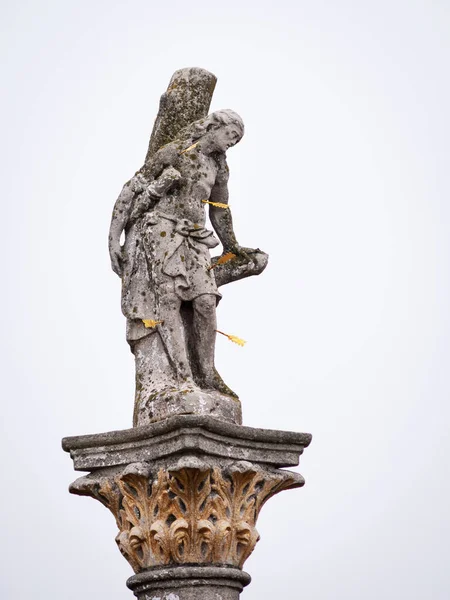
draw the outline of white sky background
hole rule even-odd
[[[449,546],[449,253],[449,1],[383,1],[246,2],[60,1],[4,2],[2,12],[2,137],[3,293],[1,297],[3,341],[2,489],[1,600],[76,600],[133,598],[124,583],[132,571],[115,546],[116,525],[111,514],[94,500],[68,495],[67,486],[75,477],[69,456],[60,450],[60,437],[130,427],[133,407],[134,365],[125,340],[125,323],[120,311],[120,282],[110,269],[106,238],[113,204],[124,182],[142,165],[160,96],[176,68],[201,66],[217,74],[218,82],[211,109],[230,108],[241,114],[247,127],[243,141],[229,152],[230,198],[237,236],[242,245],[260,247],[271,255],[265,274],[226,287],[218,312],[219,328],[249,340],[245,349],[218,338],[216,363],[224,379],[242,397],[245,425],[313,432],[313,441],[299,465],[307,483],[304,489],[281,493],[265,505],[258,523],[261,539],[245,568],[254,578],[243,599],[304,598],[311,600],[447,600],[450,593]]]

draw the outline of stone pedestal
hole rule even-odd
[[[257,429],[229,424],[207,416],[180,415],[142,427],[94,435],[65,438],[62,447],[71,454],[75,469],[90,472],[70,485],[71,493],[95,497],[113,513],[119,530],[116,539],[117,545],[136,573],[127,583],[139,600],[158,598],[162,600],[237,600],[240,592],[251,578],[241,570],[245,561],[253,550],[259,538],[256,521],[263,504],[279,491],[303,486],[305,479],[299,474],[281,468],[297,465],[301,454],[311,441],[309,434]]]

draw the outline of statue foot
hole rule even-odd
[[[211,376],[205,379],[204,383],[206,388],[208,388],[219,391],[221,393],[230,396],[238,401],[239,399],[238,395],[227,386],[215,368],[214,368],[213,372]]]

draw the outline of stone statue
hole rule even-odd
[[[301,474],[283,469],[298,464],[300,456],[311,440],[311,434],[258,429],[242,426],[240,399],[229,389],[215,369],[216,306],[221,296],[219,287],[237,280],[263,272],[269,256],[260,250],[240,246],[235,235],[228,200],[226,151],[240,141],[245,129],[241,118],[232,110],[208,111],[217,78],[203,69],[182,69],[174,74],[160,104],[143,167],[125,185],[114,207],[109,238],[112,268],[122,279],[122,309],[127,321],[127,337],[136,363],[136,388],[133,429],[64,438],[62,447],[71,454],[76,471],[88,471],[69,486],[72,493],[95,498],[113,513],[118,530],[115,540],[118,548],[136,573],[126,581],[137,600],[161,599],[171,600],[239,600],[239,594],[251,579],[242,569],[258,540],[257,519],[263,504],[279,491],[301,487],[305,483]],[[211,258],[210,251],[222,243],[222,254]],[[206,223],[207,209],[213,231]]]
[[[245,130],[241,117],[231,110],[220,110],[190,121],[194,113],[186,103],[199,104],[198,93],[213,76],[201,69],[185,69],[175,73],[161,104],[150,145],[159,134],[161,146],[150,151],[143,167],[124,187],[115,204],[110,228],[109,243],[112,268],[122,279],[122,310],[127,319],[127,339],[135,356],[136,372],[134,427],[177,414],[193,414],[210,415],[238,424],[242,422],[240,402],[236,394],[228,388],[215,368],[216,306],[220,298],[218,286],[250,275],[259,274],[267,264],[267,255],[260,251],[241,247],[235,237],[228,199],[226,151],[240,141]],[[181,87],[181,101],[170,106],[166,97]],[[219,245],[219,239],[223,248],[222,259],[211,259],[209,250]],[[212,92],[196,108],[198,114],[207,113]],[[206,228],[206,207],[214,232]],[[168,131],[174,122],[178,122],[178,132]],[[119,242],[124,231],[125,239],[123,246]]]

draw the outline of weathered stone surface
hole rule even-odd
[[[227,567],[199,566],[178,566],[174,568],[162,568],[150,569],[132,577],[127,582],[128,586],[139,600],[152,600],[156,598],[160,600],[238,600],[240,593],[244,587],[250,583],[251,579],[249,575],[241,570]]]
[[[212,73],[200,68],[185,68],[177,71],[173,74],[166,92],[161,96],[160,105],[151,136],[145,162],[149,164],[153,156],[159,148],[175,139],[180,130],[197,120],[207,116],[217,79]]]
[[[133,346],[136,362],[136,366],[139,373],[137,380],[133,421],[135,427],[143,426],[177,415],[211,415],[218,419],[238,425],[242,423],[242,411],[241,404],[238,398],[212,389],[206,390],[200,388],[194,384],[182,384],[173,378],[171,365],[166,355],[162,339],[158,334],[147,336],[135,342]]]
[[[241,424],[241,410],[238,397],[224,382],[215,367],[216,305],[221,296],[217,287],[263,272],[269,258],[262,250],[241,247],[236,239],[228,198],[228,169],[225,152],[240,141],[245,130],[241,116],[228,109],[207,114],[216,80],[215,76],[201,69],[182,69],[174,74],[160,105],[144,167],[125,185],[115,204],[109,234],[109,245],[112,269],[122,278],[122,311],[127,319],[127,339],[135,357],[136,373],[135,407],[133,425],[137,427],[178,414],[208,414],[232,423]],[[212,259],[209,252],[222,243],[222,254]],[[206,229],[206,209],[207,205],[213,231]],[[124,245],[120,240],[125,233]]]
[[[174,417],[143,427],[105,433],[64,438],[62,444],[65,451],[70,452],[76,470],[87,471],[108,467],[120,466],[135,462],[156,461],[183,453],[194,453],[219,459],[244,460],[276,467],[298,466],[299,457],[311,441],[311,434],[261,429],[241,426],[237,427],[211,417],[182,415]]]
[[[243,259],[239,257],[222,265],[216,263],[220,257],[213,257],[212,264],[217,265],[214,270],[216,282],[218,287],[254,275],[259,275],[267,267],[269,255],[258,249],[242,248],[251,259],[249,262],[246,258]]]
[[[137,573],[159,566],[172,565],[224,565],[241,568],[259,540],[256,523],[261,508],[269,498],[280,491],[303,486],[305,481],[300,474],[276,468],[289,464],[298,464],[299,456],[312,440],[309,434],[259,429],[231,425],[212,417],[190,416],[177,416],[143,427],[94,435],[65,438],[62,447],[71,454],[76,469],[90,471],[87,475],[76,480],[70,487],[71,493],[90,496],[100,501],[113,513],[119,532],[116,539],[119,549]]]
[[[260,538],[256,528],[256,521],[261,508],[270,497],[283,490],[302,486],[305,482],[299,474],[260,466],[244,461],[230,462],[218,465],[209,460],[202,460],[194,456],[185,456],[159,467],[149,463],[132,463],[121,469],[102,469],[75,481],[70,488],[71,493],[91,496],[109,508],[115,517],[119,531],[115,542],[136,573],[157,565],[180,564],[224,564],[241,568]]]
[[[258,541],[257,518],[264,503],[280,491],[304,486],[303,476],[280,468],[299,464],[299,457],[312,440],[310,434],[242,427],[241,405],[236,394],[226,386],[215,368],[216,305],[220,298],[219,286],[263,272],[269,257],[259,249],[241,247],[236,240],[228,199],[228,170],[225,152],[241,140],[245,129],[241,117],[229,109],[207,114],[217,78],[203,69],[184,69],[173,74],[168,90],[162,97],[144,166],[126,183],[114,207],[109,236],[109,245],[112,268],[122,278],[122,310],[127,319],[127,338],[136,362],[136,395],[132,429],[65,438],[62,447],[71,454],[76,470],[89,472],[70,485],[71,493],[94,497],[113,513],[118,527],[117,545],[136,573],[127,583],[139,600],[238,600],[239,594],[251,579],[241,568]],[[221,243],[222,255],[211,258],[209,251]],[[206,229],[206,205],[214,232]],[[234,335],[228,338],[241,343]]]

